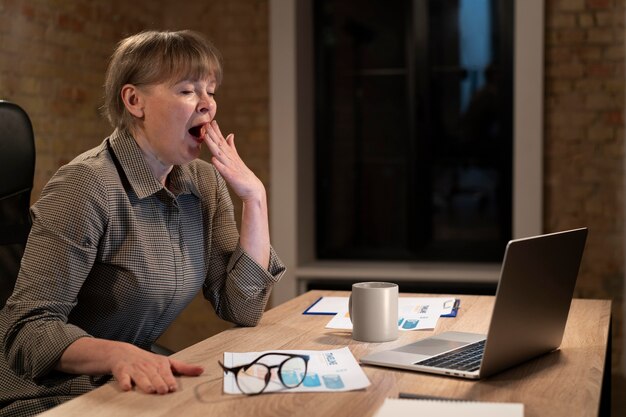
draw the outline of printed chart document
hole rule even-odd
[[[340,349],[322,351],[306,350],[281,350],[262,352],[246,352],[240,353],[224,352],[224,366],[231,367],[245,364],[251,362],[263,354],[269,352],[302,354],[310,356],[308,367],[303,383],[299,387],[287,389],[283,386],[274,371],[268,386],[264,392],[275,392],[279,391],[287,393],[294,392],[336,392],[363,389],[370,385],[369,380],[347,346]],[[235,376],[230,372],[224,375],[224,393],[229,394],[241,394],[236,382]],[[261,360],[267,365],[275,365],[284,360],[285,356],[269,356]]]
[[[404,417],[425,416],[448,417],[524,417],[524,405],[520,403],[502,403],[463,401],[448,401],[412,399],[387,398],[374,416],[377,417]]]
[[[398,322],[398,330],[405,331],[431,329],[435,328],[438,320],[440,316],[450,314],[455,306],[455,299],[442,297],[399,297],[398,302],[399,317]],[[326,326],[326,328],[337,329],[352,329],[352,323],[349,316],[347,297],[342,298],[346,300],[343,303],[338,299],[343,297],[335,297],[332,301],[332,305],[341,308]]]

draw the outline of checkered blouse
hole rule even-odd
[[[255,326],[261,316],[274,283],[278,281],[285,268],[272,249],[269,269],[265,271],[239,247],[232,203],[224,180],[210,164],[201,160],[174,167],[170,174],[169,191],[155,179],[132,136],[127,132],[116,131],[99,146],[81,155],[57,172],[43,190],[40,199],[32,208],[33,225],[14,292],[0,315],[0,415],[32,415],[92,389],[108,379],[64,374],[53,369],[65,348],[80,337],[94,337],[129,342],[147,350],[201,289],[220,317],[244,326]]]

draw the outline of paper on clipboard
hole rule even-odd
[[[339,312],[348,311],[348,297],[320,297],[301,314],[310,315],[335,315]],[[420,303],[423,299],[427,300],[438,299],[442,300],[443,305],[441,317],[456,317],[456,316],[460,303],[459,299],[443,297],[399,297],[399,308],[400,310],[405,303],[408,305],[415,303]]]
[[[405,331],[431,329],[435,328],[439,318],[444,311],[444,305],[447,299],[441,298],[399,298],[398,303],[398,330]],[[346,305],[343,310],[337,313],[329,322],[325,328],[338,329],[352,329],[352,324],[347,307]]]
[[[302,314],[317,315],[335,315],[340,311],[347,310],[348,302],[348,297],[320,297],[310,306]]]

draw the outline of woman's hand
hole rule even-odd
[[[187,364],[178,360],[149,352],[128,343],[88,337],[84,337],[76,340],[66,348],[55,368],[63,372],[75,374],[98,375],[113,374],[123,391],[131,390],[134,384],[142,392],[164,394],[177,390],[177,383],[174,375],[198,376],[204,371],[201,366]]]
[[[238,154],[234,142],[234,134],[229,134],[225,139],[222,134],[216,121],[214,120],[206,125],[206,130],[205,141],[213,155],[212,162],[218,171],[230,186],[238,197],[244,202],[258,200],[264,198],[265,190],[262,183],[251,170],[247,167]]]
[[[199,376],[203,371],[203,367],[187,364],[178,360],[146,351],[135,346],[123,344],[114,349],[115,353],[111,357],[111,371],[123,391],[127,391],[132,389],[133,384],[143,392],[148,393],[166,394],[177,390],[177,382],[173,374],[192,376]]]

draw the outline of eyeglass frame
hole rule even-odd
[[[258,395],[263,393],[269,384],[271,377],[272,368],[277,368],[277,374],[280,381],[283,386],[288,389],[296,388],[302,384],[307,375],[308,369],[308,363],[310,359],[309,355],[298,354],[279,352],[266,352],[249,363],[233,367],[227,367],[218,359],[218,363],[225,373],[232,372],[235,377],[235,380],[240,391],[246,395]],[[253,393],[245,393],[243,389],[240,388],[238,374],[242,369],[245,370],[255,364],[264,366],[268,371],[264,387],[259,392]],[[300,358],[304,360],[305,365],[304,370],[304,374],[301,381],[297,385],[291,386],[286,385],[282,377],[281,370],[283,365],[289,360],[294,358]],[[259,362],[259,360],[267,356],[272,356],[270,355],[283,356],[288,356],[278,364],[274,365],[269,365]]]

